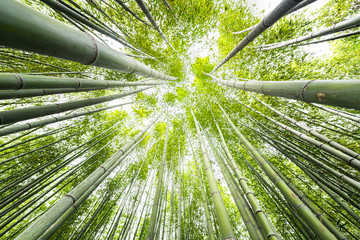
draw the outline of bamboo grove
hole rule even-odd
[[[359,29],[360,3],[348,0],[283,0],[279,1],[223,0],[152,0],[0,0],[0,239],[30,240],[35,239],[220,239],[224,240],[247,239],[257,240],[298,239],[344,240],[360,239],[360,48]]]

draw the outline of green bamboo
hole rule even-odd
[[[121,7],[134,17],[141,22],[146,25],[152,28],[155,28],[151,25],[150,25],[142,19],[134,12],[122,1],[120,0],[115,0],[120,6],[121,4]]]
[[[136,103],[137,102],[127,102],[129,103],[118,104],[113,106],[95,109],[96,110],[88,110],[83,112],[73,113],[66,115],[58,116],[44,119],[25,123],[13,126],[6,127],[2,129],[0,129],[0,136],[3,136],[33,128],[41,126],[43,126],[56,122],[58,122],[90,114],[102,111],[121,106],[129,104]]]
[[[318,0],[302,0],[302,1],[286,13],[286,15],[287,15],[303,8],[316,1]],[[245,29],[238,32],[233,32],[233,34],[239,34],[244,33],[250,31],[255,28],[256,25]]]
[[[150,68],[142,63],[114,50],[85,33],[72,28],[67,25],[42,14],[21,3],[11,0],[2,0],[0,3],[0,44],[10,47],[37,53],[65,59],[83,64],[101,67],[127,73],[131,73],[142,76],[165,80],[174,79]],[[17,31],[11,31],[11,29],[17,29]]]
[[[245,106],[260,115],[264,117],[278,126],[291,133],[301,139],[327,152],[341,160],[351,166],[358,170],[360,170],[360,162],[359,160],[344,153],[326,144],[309,137],[305,134],[301,133],[298,131],[267,116],[263,114],[256,110],[244,105]]]
[[[100,179],[105,179],[101,178],[108,174],[114,169],[119,158],[121,158],[134,144],[138,142],[148,129],[156,122],[163,112],[162,111],[159,115],[155,116],[145,128],[138,133],[131,139],[119,150],[113,155],[104,163],[93,172],[89,176],[66,195],[63,197],[44,214],[29,226],[15,238],[16,240],[27,239],[27,240],[36,239],[40,236],[68,210],[70,209],[72,205],[82,197],[86,195],[83,194]]]
[[[224,110],[220,107],[222,111],[223,111],[224,115],[231,127],[234,131],[240,140],[244,143],[246,147],[251,153],[260,166],[266,174],[280,191],[292,207],[293,207],[303,220],[309,224],[309,226],[320,239],[328,240],[333,239],[335,240],[336,238],[316,217],[306,205],[296,195],[289,187],[276,173],[265,160],[263,157],[251,144],[239,131],[232,122]]]
[[[207,226],[208,234],[210,240],[215,240],[214,230],[212,221],[210,215],[209,207],[206,198],[207,200],[207,197],[204,188],[203,180],[201,174],[200,175],[199,164],[197,158],[193,150],[192,144],[190,144],[194,161],[196,166],[196,171],[198,179],[199,189],[200,187],[201,196],[205,213],[206,218],[206,222]]]
[[[254,26],[254,27],[226,57],[213,69],[211,73],[215,72],[217,70],[234,56],[251,42],[267,29],[270,27],[281,18],[287,14],[287,12],[294,8],[302,0],[282,0],[272,11],[261,20],[261,22]]]
[[[202,157],[203,159],[209,186],[210,192],[212,198],[214,203],[217,220],[220,230],[221,235],[221,239],[226,240],[235,240],[232,224],[231,223],[227,212],[219,189],[212,169],[210,160],[206,151],[202,134],[201,133],[199,125],[193,112],[192,111],[193,118],[196,126],[198,138],[199,140],[202,153]]]
[[[73,101],[66,102],[62,103],[31,107],[11,110],[1,111],[0,114],[0,125],[5,124],[18,122],[24,120],[45,116],[57,113],[65,112],[67,111],[94,105],[122,98],[126,96],[130,95],[149,89],[149,87],[141,89],[138,90],[125,92],[106,96],[99,97]]]
[[[322,106],[318,104],[309,104],[326,111],[332,113],[341,117],[351,120],[355,122],[360,123],[360,118],[359,116],[355,116],[345,112],[330,108]]]
[[[284,114],[270,106],[264,102],[258,99],[251,94],[250,94],[255,100],[259,102],[266,107],[279,115],[289,121],[293,124],[299,127],[305,131],[316,137],[326,143],[340,151],[346,154],[359,160],[360,160],[360,155],[354,151],[340,144],[335,141],[328,138],[322,134],[318,133],[316,130],[309,127],[303,123],[298,122],[294,119]]]
[[[292,141],[287,141],[287,145],[289,145],[294,153],[304,158],[305,160],[318,166],[332,174],[346,183],[359,190],[360,190],[360,183],[357,181],[334,169],[330,167],[321,161],[320,161],[310,154],[307,153],[297,145],[291,142]],[[253,128],[251,129],[262,136],[264,136],[265,135]],[[276,139],[272,138],[272,142],[273,141],[279,142]],[[269,131],[271,130],[266,129]]]
[[[73,89],[103,89],[119,87],[140,86],[158,85],[163,84],[168,82],[157,82],[153,81],[139,82],[115,81],[111,81],[90,79],[73,78],[61,77],[56,77],[42,76],[18,73],[0,73],[0,90],[9,90],[32,89],[57,89],[55,88],[66,89],[70,88]]]
[[[77,21],[78,21],[94,30],[107,36],[118,42],[126,47],[139,53],[143,54],[143,52],[135,48],[125,41],[104,29],[93,23],[68,7],[57,0],[40,0],[55,10],[60,12],[73,19]]]
[[[329,105],[347,108],[360,109],[360,96],[358,93],[360,90],[360,80],[321,80],[299,81],[235,81],[237,80],[229,81],[222,80],[212,76],[211,76],[214,80],[223,85],[251,92],[261,93],[267,95],[293,99],[300,101],[314,103]]]
[[[148,20],[156,30],[161,37],[162,38],[163,38],[166,43],[178,54],[179,54],[176,50],[168,40],[163,33],[155,21],[150,12],[148,8],[144,2],[143,0],[136,0],[137,3],[145,15]]]
[[[317,217],[320,221],[322,221],[325,226],[339,239],[347,239],[334,225],[326,216],[324,216],[322,212],[314,206],[314,204],[308,199],[306,195],[305,195],[301,192],[291,183],[289,179],[288,179],[275,167],[268,161],[267,161],[278,175],[284,180],[295,194],[308,206]],[[264,138],[267,142],[276,148],[278,148],[276,146],[270,143],[268,139]]]
[[[178,163],[179,161],[178,168],[178,205],[177,218],[176,237],[177,240],[181,240],[182,239],[181,236],[182,218],[182,205],[183,205],[182,201],[183,197],[182,194],[182,190],[183,188],[181,187],[182,183],[181,181],[182,167],[181,169],[182,164],[180,162],[180,151],[181,147],[180,142],[180,137],[179,140],[179,158]]]
[[[223,175],[235,203],[236,204],[251,239],[255,240],[256,239],[264,239],[264,237],[256,231],[256,227],[252,222],[250,219],[250,215],[246,210],[245,204],[244,204],[246,200],[243,197],[240,192],[236,190],[235,182],[231,179],[230,174],[224,163],[224,161],[217,150],[212,142],[212,141],[208,135],[208,142],[214,154],[215,158],[219,165],[221,170],[222,175]],[[270,226],[270,231],[266,231],[266,239],[269,239],[274,240],[278,239],[276,235]],[[267,230],[269,229],[264,229]]]
[[[231,166],[234,171],[235,175],[239,181],[240,185],[244,192],[254,212],[258,222],[261,228],[265,233],[266,240],[267,239],[277,239],[277,237],[274,230],[271,226],[270,221],[266,216],[260,205],[258,201],[254,195],[252,190],[247,184],[245,179],[242,175],[225,141],[224,137],[220,128],[215,118],[213,118],[221,139],[221,144],[227,156],[230,161]]]
[[[160,167],[159,175],[158,180],[157,187],[155,195],[153,202],[152,212],[151,213],[150,222],[146,239],[150,240],[154,240],[155,232],[155,227],[157,220],[158,222],[157,215],[157,214],[160,202],[159,201],[163,184],[163,177],[165,169],[166,161],[167,157],[167,153],[169,125],[169,120],[167,115],[167,123],[166,127],[165,140],[163,150],[162,159]]]
[[[262,50],[269,50],[283,47],[288,46],[308,40],[319,37],[342,31],[352,28],[358,27],[360,24],[360,16],[356,16],[356,17],[342,21],[324,29],[310,33],[310,34],[293,39],[287,41],[275,43],[273,44],[265,45],[258,47]]]

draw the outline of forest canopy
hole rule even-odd
[[[245,239],[257,240],[298,239],[360,239],[360,37],[360,2],[347,0],[221,0],[4,0],[0,0],[0,239],[30,240],[35,239],[218,239],[226,240]]]

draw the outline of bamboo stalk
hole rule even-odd
[[[213,76],[211,76],[214,80],[223,85],[251,92],[260,93],[267,95],[298,100],[299,101],[329,105],[347,108],[351,108],[360,110],[360,95],[358,94],[360,90],[360,80],[322,80],[300,81],[227,81],[219,79]]]
[[[166,162],[167,156],[167,152],[169,129],[169,119],[167,114],[167,120],[165,138],[164,147],[163,149],[162,160],[160,168],[158,180],[157,187],[155,195],[153,202],[153,204],[148,231],[146,239],[149,240],[153,240],[155,236],[156,230],[155,226],[157,221],[158,221],[157,214],[159,208],[161,192],[163,184],[163,177],[165,169]]]
[[[272,11],[261,20],[261,22],[254,26],[254,27],[240,42],[212,71],[211,73],[213,73],[217,70],[234,56],[251,42],[256,38],[263,32],[270,27],[281,18],[286,15],[286,13],[297,5],[302,0],[282,0]]]
[[[360,24],[360,15],[357,15],[356,17],[342,21],[324,29],[317,31],[313,32],[310,34],[303,36],[290,40],[282,42],[260,46],[259,48],[262,50],[270,50],[283,47],[288,46],[308,40],[318,37],[319,37],[346,30],[352,28],[358,27]]]
[[[66,102],[62,103],[31,107],[11,110],[1,111],[0,114],[0,125],[5,124],[18,122],[24,120],[40,117],[63,112],[80,108],[110,101],[117,99],[143,91],[150,88],[144,88],[138,90],[125,92],[101,97],[91,98],[80,100]]]
[[[148,67],[140,62],[112,49],[104,44],[95,40],[94,38],[87,34],[72,28],[67,25],[42,14],[16,1],[8,0],[2,0],[0,3],[0,44],[10,47],[69,60],[87,65],[97,66],[122,72],[129,73],[152,78],[165,80],[176,79],[165,75]],[[11,29],[17,29],[17,31],[11,31]]]
[[[202,134],[201,133],[199,125],[193,112],[192,113],[193,117],[196,127],[202,153],[202,157],[204,162],[204,166],[206,171],[206,175],[208,180],[209,187],[213,201],[214,202],[218,225],[219,225],[221,235],[221,239],[226,240],[235,240],[235,238],[232,225],[225,207],[224,202],[217,184],[214,173],[212,169],[210,160],[206,151]]]
[[[309,224],[309,226],[320,239],[328,240],[333,239],[335,240],[336,238],[316,217],[306,205],[296,195],[288,186],[276,173],[266,161],[263,157],[252,145],[239,131],[232,122],[224,110],[219,106],[223,112],[225,117],[229,124],[236,134],[241,141],[245,144],[246,148],[250,151],[254,158],[258,163],[263,170],[270,179],[281,192],[288,202],[293,207],[303,220]]]

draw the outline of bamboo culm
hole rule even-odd
[[[2,0],[0,3],[0,44],[6,46],[64,59],[87,65],[96,66],[146,77],[164,80],[174,80],[175,78],[166,75],[152,69],[138,61],[118,52],[98,41],[88,34],[72,28],[67,25],[42,14],[23,4],[12,0]],[[12,31],[9,29],[17,29],[17,31]]]
[[[301,37],[294,39],[282,42],[266,45],[259,47],[262,50],[269,50],[283,47],[291,45],[298,43],[315,38],[323,36],[342,31],[352,28],[358,27],[360,24],[360,15],[357,15],[356,17],[342,21],[342,22],[337,23],[332,26],[326,28]]]
[[[90,114],[94,113],[99,112],[113,108],[129,104],[135,103],[137,102],[128,102],[130,103],[118,104],[113,106],[101,108],[93,110],[88,110],[83,112],[73,113],[66,115],[58,116],[40,120],[29,122],[26,123],[13,126],[6,127],[2,129],[0,129],[0,136],[5,136],[14,133],[22,131],[36,127],[43,126],[56,122],[58,122]]]
[[[211,77],[220,84],[243,90],[273,96],[292,99],[304,102],[329,105],[360,110],[360,95],[356,93],[360,92],[360,80],[322,80],[300,81],[235,81],[237,80],[229,81],[222,80],[212,76]]]
[[[105,96],[67,102],[57,104],[53,104],[24,108],[11,110],[1,111],[0,114],[0,125],[5,124],[18,122],[24,120],[45,116],[57,113],[65,112],[67,111],[94,105],[122,98],[126,96],[131,95],[148,89],[150,88],[144,88],[139,90],[124,92],[122,93]]]
[[[193,112],[192,111],[193,118],[196,126],[198,138],[200,142],[201,152],[202,150],[202,156],[210,190],[213,201],[214,202],[218,225],[219,225],[221,235],[221,239],[226,240],[235,240],[235,238],[232,225],[225,207],[224,202],[217,184],[214,173],[212,169],[210,160],[206,151],[203,137],[200,130],[200,127]]]
[[[302,1],[300,0],[282,0],[272,11],[261,20],[261,22],[254,26],[254,27],[226,57],[213,69],[211,73],[213,73],[217,70],[234,56],[251,42],[256,38],[263,32],[274,24],[274,23],[287,14],[288,10],[289,11]]]

